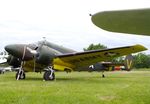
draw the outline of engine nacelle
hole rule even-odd
[[[50,65],[53,61],[53,57],[54,59],[55,55],[59,53],[60,52],[58,52],[55,50],[46,46],[42,46],[42,48],[41,46],[39,50],[38,48],[38,53],[35,58],[37,63],[45,65]]]

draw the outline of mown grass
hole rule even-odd
[[[106,78],[101,78],[101,73],[97,73],[95,72],[91,73],[85,72],[75,72],[68,74],[64,72],[56,72],[56,80],[52,82],[43,81],[42,77],[43,75],[44,74],[34,73],[27,73],[27,77],[26,80],[24,80],[16,81],[14,77],[16,73],[10,73],[10,72],[3,74],[5,75],[0,75],[0,104],[149,104],[150,102],[150,71],[133,71],[129,72],[108,72],[104,74],[106,74]]]

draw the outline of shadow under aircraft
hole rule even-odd
[[[38,72],[45,71],[44,76],[43,74],[43,79],[47,81],[48,80],[54,80],[55,78],[55,76],[54,72],[57,71],[76,71],[81,70],[80,68],[84,66],[88,66],[94,64],[98,62],[109,60],[113,58],[122,56],[127,55],[133,53],[140,52],[148,49],[141,45],[139,45],[127,46],[100,50],[96,50],[81,52],[77,52],[71,49],[66,48],[50,42],[46,41],[40,41],[36,43],[30,44],[12,44],[5,46],[5,50],[9,53],[9,55],[7,59],[8,64],[14,67],[15,68],[19,68],[19,69],[16,74],[16,80],[25,79],[25,72]]]

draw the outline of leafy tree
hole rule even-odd
[[[115,63],[124,63],[124,58],[125,60],[124,56],[120,56],[122,57],[113,58],[111,61]]]
[[[134,67],[137,68],[150,68],[150,55],[146,55],[145,53],[140,53],[136,55],[134,55]]]
[[[105,49],[108,47],[104,45],[103,45],[99,43],[100,44],[90,44],[87,48],[83,48],[84,51],[92,50]]]

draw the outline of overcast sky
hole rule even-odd
[[[0,0],[0,38],[1,42],[0,49],[1,51],[5,45],[13,43],[32,43],[37,41],[42,40],[42,37],[46,37],[47,41],[48,41],[70,48],[78,51],[82,51],[82,49],[92,43],[100,43],[105,45],[109,47],[109,48],[116,47],[124,46],[128,45],[141,44],[150,49],[150,37],[146,36],[128,35],[129,34],[114,33],[105,31],[95,26],[91,21],[90,13],[93,14],[101,11],[114,10],[130,9],[145,8],[150,8],[150,1],[148,0],[91,0]]]

